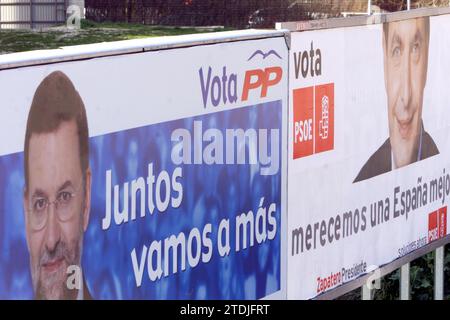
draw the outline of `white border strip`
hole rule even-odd
[[[251,29],[247,30],[216,32],[199,34],[172,36],[128,40],[62,47],[58,49],[46,50],[40,50],[25,52],[0,55],[0,70],[37,65],[109,56],[125,54],[178,48],[203,45],[229,42],[280,37],[286,37],[288,30],[262,30]]]
[[[283,22],[276,23],[276,29],[286,29],[290,31],[309,31],[322,29],[326,29],[347,27],[369,25],[402,20],[426,16],[435,16],[439,15],[450,14],[450,7],[440,7],[438,8],[422,8],[406,11],[402,11],[390,13],[375,14],[371,15],[335,18],[303,21]]]

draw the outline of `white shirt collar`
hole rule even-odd
[[[394,157],[392,150],[391,151],[391,170],[393,170],[397,169],[395,162]]]
[[[422,148],[423,130],[423,124],[421,124],[421,126],[419,138],[418,152],[416,161],[418,161],[422,160]],[[393,170],[397,169],[397,167],[394,160],[394,156],[391,147],[391,170]]]

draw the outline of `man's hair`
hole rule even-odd
[[[28,116],[24,147],[25,187],[28,188],[29,172],[28,164],[29,152],[29,145],[32,134],[50,133],[56,131],[63,122],[75,120],[78,134],[80,163],[84,181],[86,172],[89,166],[89,138],[87,118],[84,104],[79,94],[70,79],[61,71],[55,71],[48,75],[39,85],[35,92]]]
[[[430,21],[429,16],[425,16],[423,17],[413,18],[416,19],[423,19],[425,23],[425,35],[427,43],[429,43],[430,29]],[[393,22],[385,22],[387,23],[383,23],[383,29],[385,44],[386,49],[388,46],[388,42],[389,24]]]

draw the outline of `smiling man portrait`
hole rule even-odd
[[[25,216],[27,246],[30,254],[30,268],[35,299],[91,299],[85,282],[81,275],[75,287],[70,285],[70,278],[74,270],[81,270],[81,264],[83,237],[88,225],[90,211],[91,177],[89,162],[89,134],[85,108],[82,100],[69,78],[62,72],[56,71],[47,76],[39,85],[35,92],[28,116],[25,139],[24,154],[25,183],[23,201]]]
[[[422,115],[424,91],[427,79],[428,58],[430,31],[430,22],[429,17],[423,17],[408,20],[388,22],[383,25],[383,36],[382,40],[384,61],[384,80],[387,97],[387,102],[389,133],[389,137],[383,144],[368,160],[355,178],[354,182],[365,180],[373,177],[427,158],[439,154],[439,150],[430,135],[426,132],[422,119]]]

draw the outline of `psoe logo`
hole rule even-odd
[[[230,72],[225,65],[217,70],[210,66],[206,68],[200,68],[198,72],[204,108],[210,106],[217,107],[220,105],[235,104],[239,102],[246,102],[249,98],[251,92],[256,91],[257,97],[262,98],[267,97],[270,88],[279,84],[283,75],[283,71],[281,67],[277,66],[272,66],[264,68],[246,70],[242,75],[238,72]],[[269,50],[267,53],[261,50],[257,50],[250,55],[247,61],[258,59],[265,60],[269,58],[277,59],[282,59],[280,55],[274,50]],[[242,92],[237,91],[241,88],[240,83],[243,83]]]
[[[431,242],[447,235],[447,207],[445,206],[429,214],[428,221],[428,242]]]
[[[334,149],[334,83],[320,85],[307,87],[293,90],[293,159],[295,159]]]

